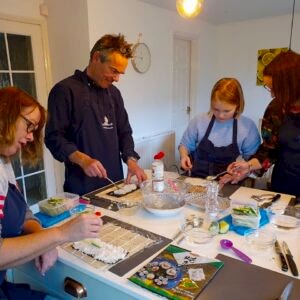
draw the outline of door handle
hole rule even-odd
[[[84,298],[87,297],[87,291],[84,285],[83,285],[79,282],[69,277],[66,277],[64,281],[64,291],[69,294],[78,299]]]

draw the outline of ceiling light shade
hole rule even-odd
[[[182,17],[187,18],[192,18],[197,16],[202,10],[202,6],[203,0],[176,0],[176,7],[178,12]]]

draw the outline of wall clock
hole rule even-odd
[[[146,73],[150,67],[151,63],[151,55],[149,47],[144,43],[136,43],[133,48],[133,56],[131,60],[134,70],[140,73]]]

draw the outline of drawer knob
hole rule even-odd
[[[84,285],[83,285],[79,282],[69,277],[66,277],[64,281],[64,291],[69,294],[78,299],[84,298],[87,297],[87,291]]]

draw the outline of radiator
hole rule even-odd
[[[165,170],[174,170],[175,158],[175,131],[167,131],[169,132],[164,132],[156,135],[145,137],[140,138],[135,141],[135,151],[139,154],[141,158],[139,162],[140,167],[147,169],[151,169],[151,165],[153,161],[153,156],[160,151],[163,151],[165,154],[164,160]]]

